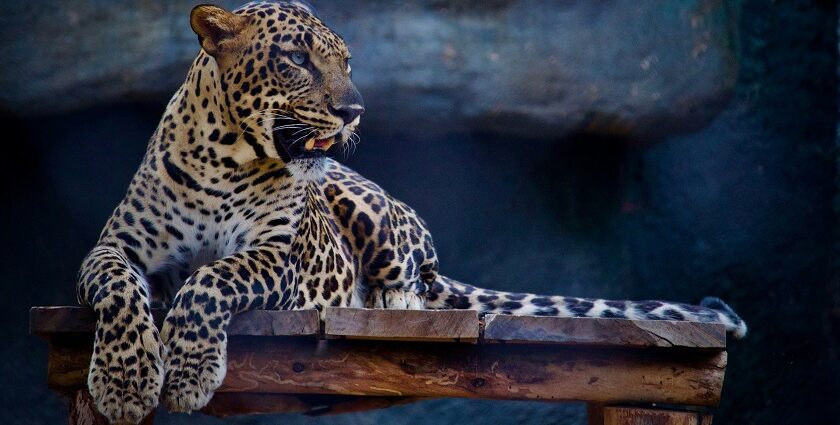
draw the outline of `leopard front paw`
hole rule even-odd
[[[110,423],[139,423],[157,406],[163,379],[162,344],[158,333],[150,318],[132,324],[100,322],[97,327],[96,338],[88,376],[88,388],[97,409]]]
[[[175,412],[191,412],[203,408],[209,401],[218,387],[222,384],[226,371],[226,336],[224,330],[213,330],[212,335],[206,326],[197,326],[183,325],[183,320],[178,321],[178,314],[171,312],[162,329],[162,333],[167,349],[165,360],[166,377],[163,392],[163,400],[169,410]],[[183,326],[177,326],[180,321]]]
[[[401,309],[420,310],[425,308],[425,296],[403,288],[396,288],[394,289],[385,289],[382,296],[383,300],[384,308],[389,309]]]

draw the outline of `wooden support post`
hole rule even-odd
[[[108,420],[97,411],[92,398],[87,389],[80,389],[73,395],[69,405],[69,425],[109,425]],[[139,425],[149,425],[153,424],[154,416],[153,410]]]
[[[604,425],[604,405],[597,403],[587,403],[587,407],[588,425]]]
[[[607,406],[595,404],[588,404],[589,425],[712,425],[712,415],[699,412],[635,407]]]

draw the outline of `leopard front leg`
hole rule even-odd
[[[112,247],[100,246],[91,251],[85,260],[79,274],[78,299],[80,303],[91,307],[96,313],[98,319],[92,356],[88,376],[88,387],[97,409],[111,422],[139,423],[157,404],[163,381],[162,344],[149,310],[149,295],[143,279],[119,250]]]
[[[256,309],[291,309],[293,285],[287,284],[288,275],[285,271],[286,255],[273,249],[257,249],[241,252],[214,262],[197,270],[185,283],[176,296],[172,308],[168,314],[161,331],[167,351],[165,358],[166,377],[162,400],[171,411],[190,412],[204,407],[221,384],[226,373],[227,355],[227,342],[226,329],[232,317],[239,312]]]
[[[365,279],[371,287],[366,304],[368,308],[403,309],[426,309],[426,296],[429,286],[437,278],[438,262],[432,238],[425,223],[413,209],[394,199],[390,199],[390,207],[382,225],[387,237],[378,247],[378,252],[365,267]]]

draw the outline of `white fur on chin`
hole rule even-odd
[[[320,180],[324,175],[326,156],[310,158],[300,158],[294,159],[289,163],[287,164],[287,168],[293,177],[297,178],[304,181],[311,182]]]

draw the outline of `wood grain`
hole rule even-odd
[[[276,311],[260,310],[245,312],[234,317],[227,330],[229,336],[241,335],[254,336],[309,336],[318,335],[320,330],[318,310],[306,310]],[[54,334],[79,333],[94,333],[96,324],[96,317],[93,311],[86,307],[32,307],[30,311],[30,333],[45,336]],[[152,312],[156,325],[160,326],[166,315],[166,310],[155,308]]]
[[[281,344],[265,340],[230,347],[228,377],[220,390],[235,392],[319,393],[376,396],[453,397],[526,400],[579,400],[609,403],[624,402],[653,402],[698,405],[716,405],[719,401],[726,361],[726,353],[679,353],[527,346],[484,346],[420,343],[360,341],[320,341],[317,346],[289,343]]]
[[[723,350],[726,345],[725,327],[721,324],[680,321],[608,319],[602,318],[565,318],[538,316],[518,316],[489,314],[485,318],[484,341],[491,342],[522,343],[548,343],[568,345],[606,346],[627,347],[677,347],[714,349]]]
[[[233,336],[309,336],[318,335],[320,331],[319,315],[317,310],[309,309],[307,310],[275,311],[262,310],[250,311],[234,316],[227,330],[228,335]]]
[[[326,338],[377,339],[411,341],[450,341],[477,342],[480,336],[478,315],[476,311],[466,310],[396,310],[341,308],[327,308],[325,312],[324,334]]]
[[[640,408],[632,407],[620,407],[611,406],[603,408],[603,425],[711,425],[711,415],[695,412]]]
[[[662,403],[710,406],[718,405],[726,363],[726,353],[703,350],[652,350],[512,345],[481,345],[392,341],[320,340],[301,338],[230,337],[227,377],[218,392],[418,397],[455,397],[524,400],[574,400],[607,403]],[[51,387],[64,391],[84,385],[91,353],[90,344],[74,338],[74,341],[55,341],[51,347],[48,379]]]

